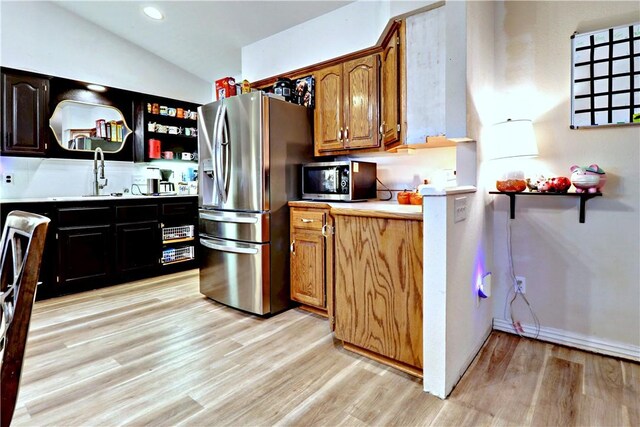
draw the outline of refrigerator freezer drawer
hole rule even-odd
[[[261,315],[270,313],[270,245],[237,242],[216,238],[200,237],[201,249],[200,292],[210,298],[223,304],[249,312]]]
[[[269,229],[270,213],[249,213],[201,209],[199,212],[199,226],[200,234],[226,239],[265,243],[270,241]]]

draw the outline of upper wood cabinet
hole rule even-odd
[[[340,150],[343,148],[343,132],[342,89],[343,85],[342,64],[319,70],[316,75],[316,101],[314,130],[315,156],[324,155],[327,151]]]
[[[400,39],[400,30],[396,29],[383,46],[383,50],[381,54],[381,98],[381,122],[380,129],[384,146],[387,148],[394,145],[400,141],[400,130],[401,126],[400,121],[401,106],[400,99],[400,50],[401,46]]]
[[[47,115],[49,96],[49,79],[2,71],[2,154],[10,155],[44,156],[47,148],[48,130],[47,123],[48,119]]]
[[[379,75],[379,57],[377,54],[352,60],[320,70],[316,73],[316,94],[314,156],[333,155],[343,150],[378,147],[380,143],[378,127],[379,115],[378,93]]]

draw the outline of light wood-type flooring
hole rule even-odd
[[[423,392],[420,380],[344,350],[333,338],[325,319],[295,308],[266,320],[248,315],[213,302],[199,294],[197,270],[39,302],[34,309],[19,399],[13,426],[140,425],[160,426],[347,425],[451,426],[514,425],[565,425],[604,426],[639,425],[640,365],[495,332],[446,402]]]

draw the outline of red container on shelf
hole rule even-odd
[[[161,145],[160,140],[156,139],[149,139],[148,144],[148,157],[151,159],[160,159],[161,153]]]
[[[232,96],[236,95],[236,89],[235,80],[231,77],[226,77],[215,81],[215,84],[217,99],[218,100]]]

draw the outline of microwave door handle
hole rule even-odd
[[[335,168],[334,190],[334,192],[338,193],[340,188],[340,172],[338,168]]]

